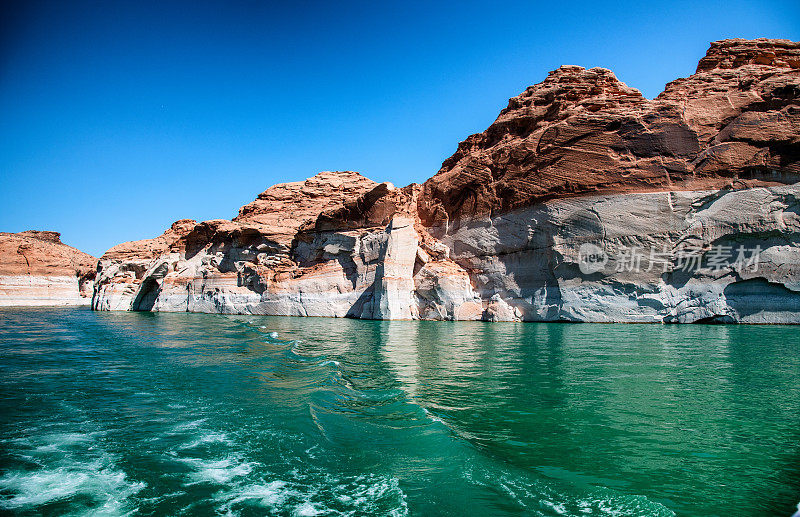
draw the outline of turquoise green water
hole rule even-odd
[[[520,324],[370,321],[182,314],[98,313],[80,309],[0,310],[0,512],[27,515],[481,515],[791,515],[800,499],[800,337],[797,327]]]

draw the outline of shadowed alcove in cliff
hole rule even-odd
[[[132,310],[137,311],[150,311],[152,310],[160,290],[160,286],[156,280],[151,277],[147,277],[143,282],[132,305]]]
[[[725,296],[730,306],[741,316],[750,316],[761,313],[774,314],[793,312],[800,310],[800,293],[794,291],[781,284],[770,282],[763,278],[753,278],[729,284],[724,290]]]

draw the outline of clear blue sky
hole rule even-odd
[[[796,1],[650,2],[396,2],[184,2],[50,2],[2,1],[0,21],[0,232],[45,229],[60,231],[65,242],[96,255],[120,241],[154,237],[179,218],[232,218],[240,207],[273,183],[303,179],[321,170],[357,170],[373,179],[402,185],[430,178],[466,135],[484,130],[511,98],[561,64],[610,67],[621,80],[654,98],[670,79],[690,75],[712,40],[733,37],[777,37],[800,40],[800,4]]]

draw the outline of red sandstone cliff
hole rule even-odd
[[[0,305],[52,305],[88,303],[96,270],[97,259],[61,242],[59,233],[50,231],[26,231],[18,233],[10,233],[0,232]]]
[[[472,135],[459,144],[456,153],[444,162],[439,172],[424,184],[419,204],[421,217],[428,225],[486,212],[503,212],[553,198],[608,193],[743,187],[758,184],[795,183],[800,177],[800,42],[761,40],[727,40],[713,43],[693,76],[668,83],[665,91],[652,101],[618,80],[611,71],[601,68],[586,69],[566,65],[550,73],[547,79],[510,100],[495,122],[483,133]]]
[[[94,308],[398,318],[573,319],[584,321],[688,321],[716,317],[742,321],[792,321],[800,311],[793,294],[800,287],[795,230],[799,230],[796,184],[800,179],[800,43],[764,39],[715,41],[693,75],[671,82],[656,99],[649,100],[604,69],[563,66],[512,100],[485,132],[468,137],[428,182],[403,188],[376,183],[354,172],[324,172],[305,181],[271,186],[232,220],[179,221],[158,238],[118,245],[103,255]],[[646,280],[619,277],[580,283],[570,257],[578,243],[594,239],[605,246],[657,244],[674,250],[687,241],[702,246],[745,241],[768,247],[772,263],[757,280],[729,269],[724,282],[706,278],[677,279],[650,275]],[[773,300],[768,313],[747,313],[748,302],[734,302],[751,295]]]

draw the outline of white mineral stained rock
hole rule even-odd
[[[418,317],[418,312],[413,293],[414,289],[413,271],[418,255],[418,239],[413,219],[409,218],[395,217],[387,228],[388,237],[381,263],[378,268],[376,280],[373,290],[373,311],[372,318],[377,319],[414,319]]]
[[[0,232],[0,306],[44,306],[89,305],[92,294],[97,259],[61,242],[59,233],[50,231],[26,231],[18,233],[10,233]]]
[[[595,196],[552,201],[497,217],[476,218],[430,232],[451,247],[454,261],[467,270],[480,272],[471,276],[474,288],[483,300],[489,300],[484,318],[490,320],[630,322],[665,322],[730,321],[749,323],[800,323],[800,185],[728,191],[668,192]],[[600,270],[587,274],[581,271],[580,247],[589,243],[602,251],[607,261]],[[728,264],[714,264],[713,255],[724,249]],[[738,249],[745,251],[745,263],[736,262]]]
[[[715,41],[692,76],[670,82],[656,99],[647,99],[605,69],[563,66],[512,99],[486,131],[467,137],[426,183],[399,188],[347,171],[322,172],[306,181],[271,186],[230,220],[178,221],[160,237],[115,246],[100,259],[92,305],[97,310],[149,310],[395,319],[440,319],[503,321],[698,322],[800,323],[800,93],[800,42],[761,39]]]
[[[0,280],[0,306],[46,306],[89,305],[91,298],[86,295],[86,290],[82,295],[81,288],[91,290],[91,282],[82,286],[77,276],[13,275],[1,275]]]
[[[501,215],[454,222],[420,237],[410,218],[395,216],[384,229],[319,232],[296,246],[293,260],[299,265],[276,271],[246,260],[262,243],[256,240],[243,247],[229,246],[222,252],[209,249],[187,258],[183,253],[162,254],[147,265],[103,264],[95,296],[96,309],[178,311],[390,319],[439,319],[509,321],[684,322],[707,321],[758,323],[800,323],[800,185],[727,191],[671,192],[606,195],[556,200]],[[587,274],[581,271],[581,245],[595,245],[606,257],[604,268]],[[759,262],[743,268],[735,261],[738,248],[744,248],[748,260],[759,249]],[[433,237],[452,259],[433,259],[437,251],[422,246]],[[729,250],[727,265],[709,265],[711,254],[720,249]],[[639,254],[637,269],[625,261],[625,251]],[[683,262],[694,256],[698,266],[683,270]]]

